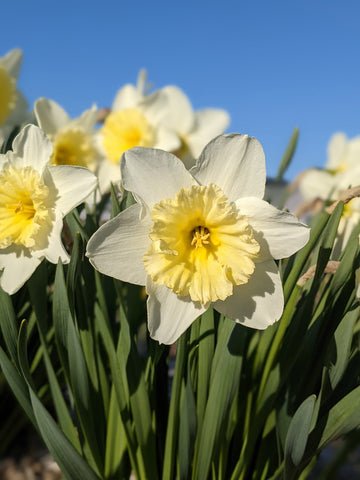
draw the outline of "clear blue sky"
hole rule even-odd
[[[60,103],[72,116],[76,116],[95,102],[99,107],[110,106],[117,90],[126,83],[135,83],[139,68],[147,68],[149,80],[158,88],[170,84],[176,84],[186,92],[195,108],[220,107],[229,111],[232,120],[228,132],[246,133],[259,139],[265,150],[268,174],[273,176],[294,126],[300,127],[299,146],[286,178],[291,178],[305,167],[323,165],[326,159],[326,145],[332,133],[342,130],[350,137],[360,134],[360,4],[357,0],[319,1],[314,0],[252,1],[141,1],[31,1],[6,2],[2,7],[1,24],[1,56],[14,47],[23,48],[24,60],[19,85],[31,105],[40,96],[51,98]]]

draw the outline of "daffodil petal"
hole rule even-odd
[[[165,124],[168,107],[168,99],[166,95],[161,91],[157,91],[150,95],[145,98],[139,105],[140,110],[145,116],[152,125],[158,125],[161,121]]]
[[[120,164],[114,164],[110,162],[104,157],[101,160],[99,164],[99,169],[97,175],[98,175],[99,189],[102,194],[109,192],[110,190],[111,183],[115,185],[119,185],[121,180],[120,168]]]
[[[147,301],[148,317],[148,327],[151,337],[161,343],[168,344],[174,343],[181,335],[200,315],[206,311],[207,307],[202,306],[199,302],[193,303],[189,297],[179,297],[167,287],[155,285],[152,281],[150,277],[147,277],[146,286],[147,292],[149,296]]]
[[[256,264],[255,270],[247,283],[243,285],[235,286],[233,291],[233,295],[222,301],[218,301],[213,304],[215,310],[236,322],[248,327],[258,329],[264,329],[278,320],[282,315],[284,304],[282,283],[278,269],[274,261],[271,260]]]
[[[163,88],[162,91],[167,96],[169,105],[166,120],[166,125],[182,135],[185,135],[191,131],[194,126],[194,112],[191,104],[187,96],[182,91],[182,90],[175,86],[170,85]]]
[[[56,219],[54,220],[52,229],[47,239],[48,243],[46,248],[42,250],[32,252],[35,257],[41,258],[45,257],[48,261],[57,265],[59,258],[62,263],[69,263],[69,255],[66,251],[63,244],[61,239],[61,235],[63,227],[63,221],[62,217],[58,212]]]
[[[179,192],[181,188],[189,188],[196,183],[181,161],[176,156],[161,150],[137,147],[125,152],[122,157],[121,164],[121,172],[122,182],[125,189],[136,194],[137,198],[141,199],[150,209],[164,198],[172,198]]]
[[[10,246],[9,248],[0,250],[0,270],[4,269],[0,277],[0,285],[2,289],[11,295],[20,289],[30,277],[42,260],[43,259],[37,257],[24,255],[24,251]]]
[[[195,112],[195,127],[186,138],[187,144],[195,158],[198,158],[205,145],[214,138],[225,131],[230,122],[230,118],[226,110],[206,108]]]
[[[141,94],[138,91],[133,85],[127,84],[120,89],[116,95],[112,107],[112,111],[119,111],[123,109],[135,107],[142,98]]]
[[[264,195],[266,177],[264,152],[259,141],[246,135],[232,134],[219,136],[211,141],[204,149],[195,166],[189,171],[201,184],[205,185],[213,183],[219,186],[231,202],[243,197],[254,196],[262,199]]]
[[[96,269],[105,274],[121,280],[140,285],[145,285],[146,273],[142,259],[145,253],[150,240],[148,236],[149,224],[145,221],[140,222],[139,217],[140,215],[141,205],[135,204],[122,212],[114,218],[103,225],[91,238],[88,243],[87,250],[87,255],[91,263]]]
[[[94,104],[91,109],[88,109],[83,112],[79,117],[75,119],[71,122],[73,125],[77,125],[83,127],[85,131],[93,133],[92,132],[97,122],[97,116],[98,110],[97,108]]]
[[[328,159],[326,164],[326,168],[330,170],[337,170],[341,161],[341,158],[344,153],[346,149],[347,139],[346,134],[339,132],[333,135],[329,141],[327,149]]]
[[[299,188],[300,192],[306,200],[310,200],[316,198],[320,198],[324,200],[331,199],[336,192],[337,188],[338,177],[331,174],[329,172],[315,169],[309,169],[302,174],[302,178],[299,184]]]
[[[180,147],[181,143],[179,138],[177,134],[172,130],[164,126],[159,125],[157,129],[156,137],[157,137],[155,148],[157,148],[168,151],[175,151]]]
[[[306,244],[309,238],[310,230],[305,224],[299,222],[295,216],[284,211],[279,210],[265,201],[255,197],[240,198],[235,203],[240,213],[246,216],[250,225],[253,228],[255,240],[260,244],[260,252],[258,258],[254,261],[262,262],[271,258],[278,259],[287,258]]]
[[[66,112],[59,104],[52,100],[45,98],[40,98],[35,102],[34,109],[36,118],[39,125],[42,130],[48,135],[54,135],[60,129],[65,125],[67,125],[71,120]]]
[[[52,153],[52,145],[50,141],[40,129],[33,125],[26,125],[15,138],[13,144],[13,151],[17,158],[15,163],[13,164],[19,167],[24,167],[28,165],[34,168],[41,174],[47,164]]]
[[[0,59],[0,65],[3,65],[12,77],[18,78],[20,71],[22,63],[23,57],[22,51],[19,49],[13,49]]]
[[[58,192],[58,197],[56,201],[57,210],[61,211],[62,215],[64,216],[68,213],[77,205],[84,201],[88,196],[97,186],[97,179],[95,175],[86,168],[74,166],[60,165],[62,166],[49,166],[48,171],[52,179],[54,185]]]

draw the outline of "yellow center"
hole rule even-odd
[[[5,248],[13,244],[21,245],[28,248],[43,248],[46,244],[52,223],[53,212],[51,208],[51,201],[48,187],[44,183],[39,173],[31,167],[19,168],[11,166],[4,168],[0,173],[0,248]]]
[[[101,130],[103,135],[103,143],[109,159],[112,163],[117,164],[120,160],[122,154],[127,150],[136,146],[147,147],[153,147],[155,144],[155,132],[153,128],[149,123],[142,113],[135,109],[125,109],[120,111],[109,113]]]
[[[17,99],[16,90],[16,81],[1,64],[0,66],[0,127],[5,123],[8,118],[15,107]]]
[[[230,202],[218,186],[211,184],[207,186],[193,186],[189,189],[182,188],[174,199],[165,199],[153,206],[152,213],[153,224],[149,234],[151,242],[143,259],[146,270],[156,284],[166,286],[180,296],[190,296],[192,301],[198,301],[203,305],[219,300],[224,300],[232,294],[234,286],[247,283],[255,268],[253,259],[258,256],[260,248],[246,217],[240,214],[234,204]]]
[[[66,127],[62,129],[52,138],[54,150],[50,162],[56,165],[76,165],[86,167],[91,169],[95,167],[96,155],[97,155],[95,146],[92,137],[88,134],[80,127]]]

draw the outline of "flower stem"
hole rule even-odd
[[[177,343],[177,348],[175,369],[171,393],[169,413],[165,444],[164,465],[162,479],[165,480],[171,480],[174,476],[174,471],[176,452],[177,437],[178,433],[179,412],[181,388],[185,369],[187,354],[187,346],[189,333],[188,329],[179,339]]]

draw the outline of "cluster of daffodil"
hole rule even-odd
[[[266,179],[265,156],[259,141],[244,134],[223,134],[230,120],[226,112],[216,109],[194,111],[184,92],[172,85],[150,93],[144,72],[140,73],[137,86],[127,85],[120,89],[110,110],[93,107],[74,120],[54,100],[38,98],[31,113],[16,86],[22,53],[15,49],[0,60],[0,134],[2,145],[0,160],[0,324],[1,328],[0,361],[3,376],[68,480],[124,479],[134,475],[138,479],[285,479],[305,478],[323,448],[335,438],[360,427],[360,389],[357,276],[360,226],[356,224],[342,241],[339,253],[333,249],[343,231],[342,218],[350,218],[357,191],[329,207],[325,202],[311,221],[311,229],[295,216],[264,201]],[[356,159],[356,147],[347,146],[342,136],[333,140],[328,173],[309,171],[301,185],[303,196],[320,175],[326,176],[324,200],[338,200],[340,185],[355,185],[343,172],[342,180],[333,180]],[[3,423],[8,443],[17,432],[12,415]],[[292,141],[280,170],[289,162],[295,147]]]

